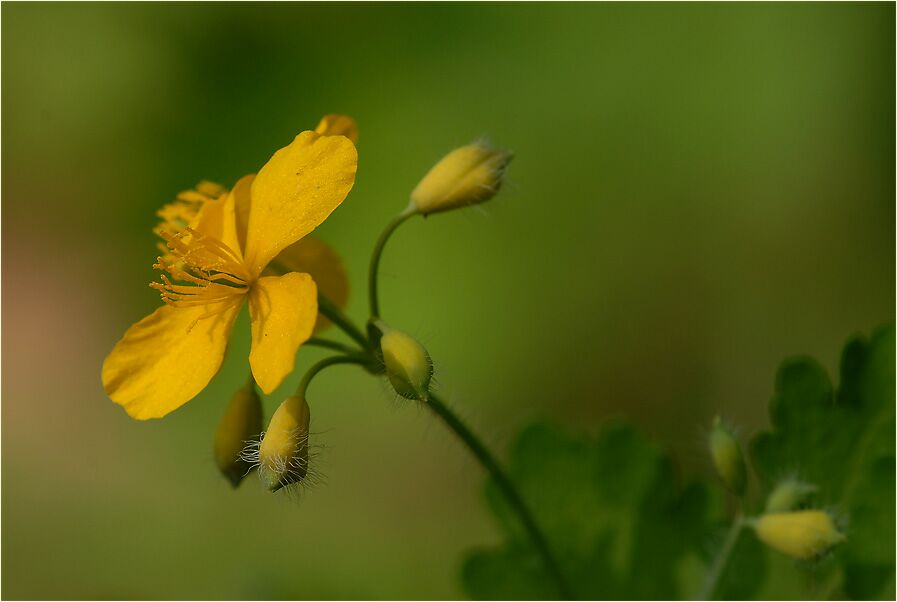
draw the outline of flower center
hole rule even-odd
[[[164,302],[175,307],[212,306],[200,319],[215,315],[231,307],[248,291],[253,278],[238,255],[228,246],[216,238],[196,231],[186,226],[182,231],[174,234],[163,230],[158,234],[167,242],[167,255],[158,257],[153,267],[169,274],[171,279],[164,272],[161,276],[162,282],[152,282],[149,286],[159,291]],[[172,281],[179,281],[186,284],[177,284]]]

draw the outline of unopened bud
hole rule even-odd
[[[238,390],[231,399],[217,427],[214,438],[214,459],[219,470],[231,483],[236,488],[251,466],[241,455],[245,442],[259,435],[262,425],[262,405],[253,380]]]
[[[302,481],[307,476],[309,459],[308,442],[310,415],[309,407],[304,397],[290,396],[276,410],[260,443],[258,459],[262,479],[271,491],[275,491],[285,486]]]
[[[806,510],[802,511],[766,514],[758,518],[753,525],[759,539],[777,551],[798,559],[808,560],[819,556],[835,545],[843,541],[845,537],[836,527],[831,517],[827,512],[816,510]]]
[[[788,512],[796,509],[810,496],[818,490],[817,486],[790,478],[779,482],[767,498],[766,509],[766,513],[775,513]]]
[[[735,494],[739,496],[744,495],[747,479],[746,464],[738,442],[730,431],[722,422],[721,418],[716,416],[709,438],[709,449],[715,468],[726,486]]]
[[[452,151],[437,163],[424,177],[411,194],[411,209],[424,215],[453,209],[483,202],[493,197],[501,186],[506,169],[513,156],[510,152],[497,150],[480,141]]]
[[[413,338],[403,332],[393,329],[378,321],[377,326],[383,334],[380,340],[380,345],[388,379],[398,394],[409,399],[425,401],[429,398],[429,385],[432,375],[433,369],[431,360],[425,348]]]

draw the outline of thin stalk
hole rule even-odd
[[[303,376],[297,388],[296,392],[297,396],[304,397],[313,378],[324,369],[330,366],[341,364],[356,364],[363,365],[368,361],[368,357],[361,355],[341,355],[337,356],[332,356],[321,360],[313,365]]]
[[[728,562],[745,522],[740,511],[736,515],[727,535],[722,547],[716,556],[710,571],[698,597],[699,600],[713,600],[725,567]]]
[[[357,326],[332,302],[326,297],[319,293],[318,298],[318,310],[322,314],[354,340],[365,350],[370,350],[370,344],[367,338]]]
[[[312,337],[304,342],[303,345],[308,345],[331,349],[334,350],[349,354],[358,353],[360,350],[345,344],[327,339],[316,337]]]
[[[427,404],[461,440],[480,463],[490,474],[513,510],[517,515],[531,540],[534,547],[542,558],[546,569],[556,584],[560,597],[564,599],[572,599],[571,592],[545,537],[523,499],[509,478],[493,456],[483,444],[465,424],[437,397],[431,393]]]
[[[381,255],[386,244],[392,234],[401,224],[414,215],[416,215],[415,211],[406,209],[389,223],[380,235],[375,245],[371,258],[369,269],[369,300],[371,317],[380,317],[380,312],[378,294],[378,272]]]

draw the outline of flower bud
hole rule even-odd
[[[765,512],[770,513],[790,512],[800,506],[807,498],[818,490],[817,486],[790,478],[779,482],[770,494],[767,499]]]
[[[758,518],[753,525],[759,539],[772,548],[797,559],[808,560],[819,556],[833,546],[843,541],[845,537],[836,527],[831,517],[827,512],[816,510],[806,510],[802,511],[766,514]]]
[[[481,142],[477,142],[452,151],[437,163],[423,178],[412,193],[410,209],[424,215],[453,209],[486,201],[493,197],[500,188],[506,169],[512,157],[511,152],[496,150]]]
[[[241,455],[245,442],[259,435],[262,425],[262,405],[253,380],[238,390],[231,399],[217,427],[214,438],[214,458],[217,466],[221,473],[230,480],[232,486],[236,488],[251,466]]]
[[[307,475],[309,457],[308,450],[308,442],[310,415],[309,407],[304,397],[290,396],[276,410],[262,439],[259,447],[258,460],[260,467],[260,474],[267,487],[273,492],[289,484],[301,482]]]
[[[745,462],[738,442],[730,431],[723,424],[719,416],[715,420],[709,436],[709,448],[715,468],[726,486],[735,494],[739,496],[744,495],[747,479],[747,474]]]
[[[409,399],[425,401],[429,398],[429,384],[433,373],[432,363],[426,349],[414,339],[403,332],[393,329],[378,321],[377,325],[383,334],[380,340],[380,344],[387,376],[393,387],[398,394]]]

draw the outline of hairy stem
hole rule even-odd
[[[714,599],[719,582],[740,534],[745,524],[742,514],[739,512],[735,517],[724,542],[722,547],[714,559],[712,566],[698,597],[699,600],[710,600]]]
[[[371,258],[369,269],[369,300],[371,317],[380,317],[380,312],[378,294],[378,272],[381,255],[386,244],[393,232],[404,222],[417,213],[413,211],[406,210],[394,218],[386,227],[381,234],[376,243]]]
[[[525,529],[535,549],[541,557],[549,574],[556,584],[560,598],[571,599],[571,592],[544,535],[526,504],[514,485],[494,457],[483,444],[463,422],[437,397],[431,393],[427,404],[461,440],[480,463],[490,474]]]

